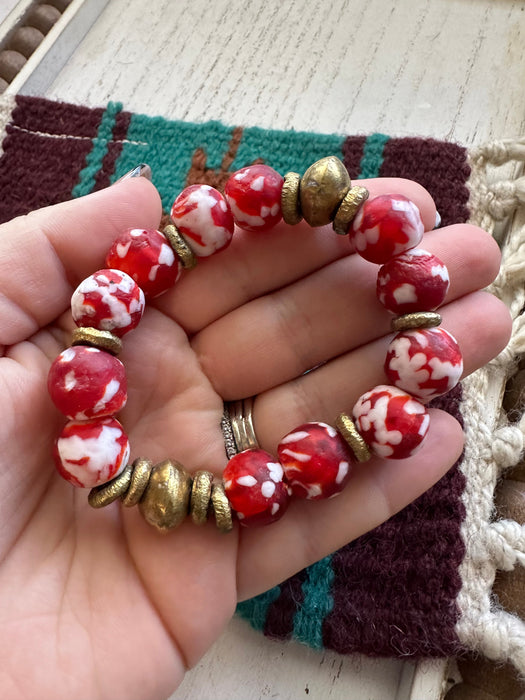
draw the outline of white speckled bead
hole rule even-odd
[[[199,257],[207,257],[224,249],[230,244],[234,230],[234,220],[229,206],[222,194],[210,186],[204,185],[191,185],[184,189],[176,199],[171,210],[171,217],[179,232],[195,255]]]
[[[272,523],[282,517],[287,507],[290,495],[288,487],[283,480],[283,468],[270,454],[261,449],[249,449],[238,454],[230,459],[223,473],[223,478],[225,493],[241,525],[248,527],[254,525],[258,526]]]
[[[141,319],[145,305],[144,292],[128,274],[117,269],[102,269],[83,280],[72,295],[71,304],[72,315],[75,322],[80,327],[85,326],[111,332],[118,336],[122,336],[137,326]]]
[[[460,380],[463,370],[463,360],[459,346],[455,338],[441,327],[425,329],[418,329],[398,333],[390,343],[385,360],[385,371],[389,381],[396,386],[423,400],[430,400],[451,390]]]
[[[332,497],[341,492],[350,478],[355,460],[354,455],[345,441],[335,428],[321,422],[312,422],[301,425],[282,439],[278,446],[279,460],[283,467],[286,479],[290,486],[295,497],[317,500]]]
[[[373,453],[383,458],[400,459],[408,457],[415,453],[421,445],[428,431],[429,423],[429,415],[424,405],[414,397],[393,386],[379,385],[359,398],[353,409],[353,414],[357,429]]]
[[[396,314],[401,315],[414,312],[435,310],[443,303],[450,284],[447,268],[438,257],[420,248],[413,248],[391,259],[379,269],[377,283],[377,295],[380,302],[390,311]]]
[[[54,455],[57,468],[62,477],[77,487],[90,488],[101,485],[117,476],[125,467],[129,458],[130,448],[128,438],[119,422],[115,418],[107,417],[85,421],[70,421],[63,429],[56,442]]]

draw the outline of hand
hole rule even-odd
[[[428,440],[416,457],[394,463],[376,459],[357,467],[354,478],[338,499],[320,502],[293,501],[284,519],[268,527],[220,535],[212,522],[200,529],[189,522],[164,537],[147,525],[136,509],[121,509],[117,503],[97,512],[88,506],[86,492],[68,485],[56,474],[50,454],[63,420],[47,398],[46,379],[50,363],[68,343],[70,294],[80,280],[103,266],[105,254],[118,231],[130,227],[157,227],[161,204],[151,183],[135,178],[83,199],[42,210],[0,227],[0,499],[0,686],[6,699],[164,699],[225,628],[238,600],[258,594],[385,520],[435,483],[457,459],[464,443],[461,428],[449,415],[433,409]],[[119,417],[130,435],[133,457],[176,458],[190,471],[205,469],[220,474],[226,462],[219,424],[224,401],[258,394],[253,418],[261,447],[273,453],[281,436],[306,420],[332,421],[341,410],[350,411],[358,395],[384,381],[382,366],[389,330],[389,317],[374,298],[377,267],[352,254],[347,240],[322,230],[281,225],[267,234],[236,233],[232,247],[185,274],[174,289],[150,303],[138,329],[125,337],[122,358],[129,378],[128,405]],[[505,346],[511,325],[504,305],[480,290],[494,278],[500,261],[497,246],[489,236],[473,226],[459,225],[427,234],[423,246],[443,258],[452,280],[442,323],[461,343],[467,374],[486,363]],[[430,196],[418,185],[405,181],[374,180],[367,183],[372,195],[397,190],[419,205],[428,231],[432,228],[436,212]]]

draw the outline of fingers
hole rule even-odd
[[[287,432],[308,421],[322,421],[332,424],[339,413],[350,412],[358,397],[378,384],[388,383],[383,368],[386,349],[391,336],[387,336],[339,357],[316,370],[258,396],[255,402],[253,417],[259,444],[273,454],[279,441]],[[510,335],[511,321],[506,307],[498,299],[484,292],[477,292],[448,305],[443,310],[443,326],[455,336],[461,348],[464,360],[464,376],[485,364],[504,348]]]
[[[193,339],[193,346],[199,356],[202,365],[218,392],[227,400],[256,394],[299,376],[309,369],[384,335],[389,333],[391,317],[376,299],[375,289],[378,267],[354,254],[340,259],[283,288],[245,304],[208,326]],[[488,234],[474,226],[454,226],[427,234],[422,245],[442,259],[448,267],[452,282],[447,299],[451,301],[489,284],[497,273],[500,258],[498,246]]]
[[[256,234],[237,229],[231,247],[221,254],[200,260],[197,269],[184,276],[173,290],[154,302],[158,307],[173,317],[192,335],[213,321],[248,301],[299,279],[343,256],[348,255],[351,250],[348,238],[336,235],[330,226],[313,229],[303,222],[297,226],[288,226],[282,223],[270,231]],[[415,182],[394,178],[358,181],[369,189],[371,196],[389,193],[402,193],[416,203],[421,211],[426,230],[432,229],[435,223],[436,210],[432,199],[425,189]]]
[[[72,289],[81,279],[102,266],[106,253],[115,237],[122,229],[133,227],[156,227],[160,219],[161,209],[159,197],[153,185],[143,178],[132,178],[107,189],[82,198],[36,211],[0,226],[0,345],[10,345],[26,338],[57,317],[68,306]]]
[[[366,463],[356,465],[353,477],[345,489],[337,498],[314,502],[294,500],[283,518],[270,527],[250,530],[241,528],[238,576],[238,593],[241,600],[255,595],[270,588],[306,566],[318,560],[380,524],[407,505],[440,479],[459,457],[463,444],[463,433],[457,421],[442,411],[432,410],[430,429],[423,448],[410,459],[395,461],[373,459]]]

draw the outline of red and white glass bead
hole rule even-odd
[[[184,189],[182,193],[176,198],[171,210],[171,217],[179,232],[196,256],[201,257],[206,257],[222,250],[230,244],[234,230],[234,220],[229,206],[222,194],[215,189],[208,185],[193,185]]]
[[[75,346],[66,349],[57,357],[51,366],[48,376],[48,389],[52,400],[57,408],[70,419],[81,420],[112,415],[120,411],[125,405],[127,398],[127,386],[124,365],[118,359],[106,352],[93,347]]]
[[[154,229],[129,229],[121,234],[112,245],[106,257],[106,266],[124,271],[133,278],[148,297],[156,297],[171,288],[179,278],[182,270],[182,265],[165,237],[161,232]]]
[[[318,500],[334,496],[341,492],[351,476],[354,459],[352,452],[343,438],[332,426],[318,422],[311,422],[300,426],[283,438],[278,445],[278,456],[283,468],[286,480],[290,486],[294,497]]]
[[[231,209],[236,224],[242,229],[253,232],[269,230],[281,220],[281,194],[284,178],[272,168],[263,164],[257,164],[239,170],[230,177],[225,186],[225,197]]]
[[[408,457],[415,453],[420,446],[428,431],[429,423],[429,415],[424,405],[414,397],[395,387],[383,385],[379,385],[359,398],[353,409],[353,414],[357,428],[370,449],[377,455],[384,458],[399,459]]]
[[[366,201],[361,207],[352,223],[350,230],[351,238],[357,252],[368,261],[379,264],[386,263],[390,258],[418,245],[424,233],[424,227],[418,207],[403,195],[399,194],[381,195]]]
[[[226,495],[242,526],[248,526],[269,524],[279,519],[284,513],[287,507],[290,495],[288,487],[283,480],[283,469],[280,463],[276,462],[273,456],[261,449],[252,449],[239,453],[230,459],[223,473],[224,486]]]
[[[109,331],[118,336],[123,335],[136,327],[140,321],[144,310],[145,302],[143,291],[128,274],[117,269],[102,269],[82,281],[73,294],[71,301],[72,318],[79,327],[92,327],[100,330]]]
[[[455,338],[448,332],[440,327],[425,329],[417,329],[398,333],[390,343],[385,360],[385,371],[390,383],[426,401],[450,391],[460,380],[463,370],[462,354]]]
[[[380,268],[377,281],[377,295],[379,300],[389,311],[400,315],[420,311],[429,311],[437,309],[444,301],[450,282],[447,268],[438,257],[420,248],[413,248],[391,259]]]
[[[130,449],[128,438],[119,422],[115,418],[108,417],[84,421],[71,421],[66,424],[56,442],[55,449],[55,459],[58,470],[62,477],[77,487],[90,488],[106,483],[118,475],[125,467],[129,459]]]

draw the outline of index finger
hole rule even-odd
[[[121,182],[117,185],[82,198],[45,208],[15,219],[0,226],[0,345],[12,345],[28,337],[55,319],[69,305],[72,289],[83,278],[103,266],[105,255],[116,236],[124,229],[132,227],[157,228],[161,214],[160,198],[153,185],[143,178],[133,178]]]

